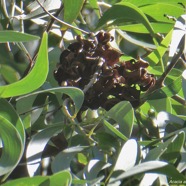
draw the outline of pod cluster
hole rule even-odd
[[[89,108],[94,109],[101,107],[108,110],[113,106],[119,102],[125,100],[130,101],[134,107],[139,104],[140,96],[141,91],[145,92],[146,91],[155,84],[155,77],[147,71],[147,67],[149,66],[148,62],[141,60],[133,60],[122,62],[119,61],[121,55],[123,55],[108,44],[114,39],[109,33],[101,31],[96,35],[94,39],[90,38],[84,39],[77,35],[76,41],[68,46],[61,54],[60,58],[60,62],[57,66],[57,68],[54,72],[54,76],[56,80],[60,86],[72,86],[77,87],[83,90],[85,94],[83,109]]]

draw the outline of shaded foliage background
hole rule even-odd
[[[185,10],[185,0],[155,0],[151,2],[147,0],[125,0],[121,1],[113,0],[98,1],[94,0],[49,0],[31,1],[13,0],[7,1],[1,0],[0,23],[0,133],[0,181],[3,186],[20,185],[110,185],[166,185],[185,184],[186,153],[185,148],[186,82],[185,59],[185,23],[186,19]],[[98,63],[101,56],[106,62],[111,59],[104,54],[109,50],[116,52],[111,54],[123,54],[116,57],[118,64],[109,63],[105,68],[110,72],[117,71],[120,65],[130,63],[134,65],[141,60],[147,70],[156,80],[137,97],[138,104],[134,106],[129,99],[119,99],[106,109],[102,104],[95,108],[90,104],[85,108],[86,90],[95,90],[96,83],[104,73],[101,68],[105,65]],[[63,86],[54,79],[54,71],[70,63],[70,57],[65,56],[60,64],[60,54],[78,40],[76,36],[81,35],[80,43],[89,40],[91,44],[101,29],[111,37],[106,42],[98,38],[97,48],[101,46],[104,52],[99,55],[93,46],[88,49],[81,46],[78,53],[88,52],[88,58],[94,57],[93,64],[97,66],[88,78],[87,86],[64,86],[68,84],[64,78]],[[125,84],[122,80],[120,86],[140,89],[139,82]],[[116,94],[107,95],[107,101],[118,98]],[[73,63],[75,59],[73,48],[69,48]],[[131,67],[125,69],[128,74],[132,73]],[[70,68],[65,68],[59,78]],[[80,62],[84,63],[83,57]]]

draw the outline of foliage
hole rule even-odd
[[[156,185],[186,185],[186,151],[185,147],[186,117],[186,102],[185,37],[186,29],[185,0],[156,0],[152,1],[126,0],[110,0],[98,1],[94,0],[64,1],[57,0],[21,1],[1,0],[0,23],[0,115],[0,182],[2,186],[21,185],[47,186],[66,185],[139,185],[143,186]],[[97,84],[101,78],[107,78],[107,74],[102,73],[105,67],[105,72],[112,72],[114,92],[107,88],[111,86],[107,81],[99,88]],[[89,65],[84,72],[87,76],[83,75],[84,85],[76,85],[82,80],[82,76],[73,79],[74,72],[80,73],[79,67]],[[105,93],[107,101],[112,101],[112,105],[106,108],[101,103],[105,101],[96,91],[96,87],[102,90],[100,94]],[[97,96],[98,106],[94,107],[95,99],[91,104],[87,104],[87,95],[90,91],[92,96]],[[128,92],[123,93],[117,91],[118,77],[126,79],[132,74],[126,83],[123,79],[119,83],[121,89],[126,88]],[[69,75],[61,81],[56,81],[56,70],[63,69],[63,73],[57,76],[57,80],[65,74]],[[137,91],[139,96],[133,96],[129,89]],[[121,67],[128,65],[125,69],[121,75]],[[73,47],[79,45],[78,52]],[[86,64],[84,59],[90,59]],[[117,54],[116,59],[111,58]],[[79,54],[84,56],[79,59]],[[73,83],[70,87],[70,79]],[[141,74],[143,70],[146,74]],[[64,54],[66,50],[68,55]]]

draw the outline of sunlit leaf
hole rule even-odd
[[[170,43],[169,57],[172,58],[175,54],[180,46],[181,45],[185,46],[184,47],[183,51],[186,56],[186,45],[185,47],[186,39],[186,15],[183,15],[179,17],[176,22],[174,28],[172,36],[171,45]]]
[[[0,31],[0,43],[13,42],[26,42],[36,40],[40,39],[39,38],[38,36],[28,34],[15,31],[5,30],[7,31]]]
[[[39,18],[43,16],[48,16],[40,6],[37,2],[38,1],[33,1],[35,2],[31,2],[26,8],[27,11],[24,13],[23,14],[14,16],[15,18],[20,19],[26,20],[28,19]],[[61,5],[61,1],[59,0],[40,0],[40,1],[45,9],[49,11],[53,11],[59,9]]]
[[[128,20],[133,21],[144,24],[144,25],[152,36],[154,35],[154,31],[150,23],[144,13],[136,6],[130,3],[126,2],[122,2],[114,5],[105,12],[101,18],[97,26],[97,29],[102,27],[107,23],[110,21],[113,21],[121,19],[126,19],[128,22]]]
[[[133,167],[127,171],[123,173],[114,179],[114,182],[118,180],[124,179],[129,177],[139,175],[137,174],[150,173],[155,173],[164,174],[172,178],[173,179],[180,180],[184,180],[185,178],[182,174],[178,172],[174,166],[162,161],[149,161],[140,164]]]
[[[29,93],[35,90],[41,86],[45,81],[48,73],[48,60],[47,41],[47,33],[45,32],[43,36],[37,59],[33,68],[29,74],[24,78],[14,83],[8,85],[0,86],[0,97],[6,98],[10,97],[17,96]]]
[[[112,125],[111,125],[108,121],[104,120],[104,125],[115,134],[117,135],[115,136],[117,136],[124,140],[125,141],[127,141],[129,139],[125,136],[118,130]]]
[[[82,8],[84,1],[85,0],[80,0],[76,1],[72,0],[63,0],[64,8],[64,21],[70,24],[76,19],[78,15]],[[64,30],[68,29],[67,28],[67,27],[63,25],[61,29]]]
[[[176,79],[170,84],[162,88],[156,90],[152,93],[148,95],[145,96],[147,97],[143,97],[143,96],[141,97],[147,100],[162,99],[162,98],[171,97],[176,94],[181,90],[182,86],[182,84],[181,77],[179,77]]]
[[[56,172],[64,170],[69,170],[70,168],[71,161],[73,160],[76,154],[80,152],[86,148],[85,146],[76,146],[78,147],[73,147],[66,149],[63,151],[57,154],[53,161],[52,162],[51,166],[52,172],[56,173]]]
[[[136,141],[133,139],[131,139],[127,141],[123,146],[120,152],[115,165],[114,167],[114,171],[121,170],[126,171],[133,167],[133,165],[134,167],[137,160],[138,152],[139,148],[138,150],[138,145]]]
[[[162,143],[160,143],[157,147],[152,149],[153,150],[150,150],[146,157],[145,156],[144,163],[145,161],[148,162],[146,161],[158,160],[160,159],[162,155],[168,153],[167,151],[171,148],[172,152],[171,150],[172,153],[178,152],[177,153],[179,152],[181,147],[179,145],[179,150],[177,151],[176,149],[176,152],[174,148],[173,150],[171,147],[174,143],[174,145],[178,145],[177,140],[180,136],[180,135],[183,136],[183,132],[182,132],[180,133],[179,133]],[[178,154],[173,154],[176,155],[178,158]],[[183,145],[183,140],[182,143],[181,145]]]
[[[171,30],[162,41],[158,47],[157,49],[156,49],[145,58],[145,60],[147,60],[149,62],[151,67],[157,64],[163,56],[167,50],[170,43],[172,34],[172,30]]]
[[[62,126],[64,126],[60,123],[48,127],[38,133],[33,136],[28,145],[26,153],[27,162],[27,166],[28,172],[30,176],[34,176],[34,175],[40,164],[42,153],[45,147],[49,141],[51,137],[55,135],[56,134],[60,133],[62,130]]]
[[[153,4],[146,6],[140,7],[141,10],[146,14],[149,19],[153,19],[153,21],[166,22],[173,23],[173,21],[168,19],[166,16],[163,16],[166,14],[170,16],[176,17],[177,18],[182,14],[184,13],[184,10],[182,6],[178,6],[178,4],[172,4],[160,2],[158,3]]]
[[[4,184],[1,185],[3,186],[39,186],[41,185],[50,186],[50,181],[48,177],[44,176],[36,176],[32,178],[29,177],[16,179],[17,180],[10,181]]]
[[[34,101],[38,94],[47,93],[47,92],[52,93],[59,93],[68,95],[74,101],[75,107],[75,112],[73,117],[76,116],[76,115],[80,109],[83,103],[84,99],[84,93],[79,88],[73,87],[55,87],[57,88],[53,88],[39,91],[29,94],[28,94],[17,99],[18,103],[17,107],[19,107],[19,112],[21,113],[27,111],[29,111],[32,107]],[[23,105],[24,103],[24,107]]]
[[[138,23],[139,24],[130,24],[119,26],[117,27],[120,29],[124,31],[130,32],[137,33],[149,34],[149,32],[146,27],[142,24]],[[168,33],[170,31],[173,26],[172,24],[168,23],[151,23],[152,27],[154,28],[154,32],[157,33]]]
[[[123,133],[126,137],[130,137],[132,131],[134,118],[134,111],[131,104],[129,102],[125,101],[121,101],[109,110],[106,115],[115,120],[119,125],[119,131]]]
[[[72,178],[71,174],[67,171],[61,171],[63,172],[59,172],[55,174],[54,173],[51,177],[50,175],[50,186],[71,186]]]

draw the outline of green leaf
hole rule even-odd
[[[29,74],[24,78],[20,80],[19,81],[8,85],[2,86],[0,86],[0,97],[6,98],[16,96],[18,96],[29,93],[35,90],[41,86],[45,81],[47,77],[48,71],[48,60],[47,41],[47,33],[45,32],[43,36],[41,44],[35,64],[33,68]]]
[[[114,167],[114,171],[121,170],[126,171],[133,167],[136,163],[138,155],[138,150],[139,150],[137,142],[133,139],[131,139],[127,141],[123,146],[120,152],[115,165]]]
[[[162,88],[156,90],[152,93],[148,94],[150,95],[145,95],[145,98],[142,94],[142,98],[146,100],[153,100],[169,97],[171,97],[179,92],[182,87],[182,81],[180,77],[179,77],[174,81],[172,81],[174,82]]]
[[[172,58],[175,54],[180,46],[183,45],[183,51],[185,56],[186,50],[186,27],[185,29],[186,21],[186,16],[185,14],[181,16],[177,19],[177,20],[174,26],[174,28],[172,36],[171,45],[170,43],[169,57]]]
[[[52,93],[58,93],[63,94],[63,93],[69,96],[73,101],[75,105],[75,112],[73,116],[74,118],[80,109],[83,103],[84,99],[84,94],[81,89],[73,87],[58,87],[56,88],[48,89],[35,92],[21,97],[17,99],[18,103],[17,107],[19,107],[19,112],[21,113],[27,111],[29,111],[32,107],[34,101],[37,95],[40,94],[49,92]],[[61,95],[60,96],[61,98]]]
[[[0,129],[1,127],[0,137],[3,143],[3,147],[2,152],[0,159],[0,176],[11,173],[15,167],[16,167],[20,160],[22,155],[24,145],[23,147],[23,145],[21,137],[18,131],[14,126],[12,123],[2,116],[0,114]]]
[[[145,14],[150,18],[148,19],[153,19],[153,21],[165,22],[172,23],[173,21],[168,19],[168,18],[163,15],[167,14],[168,16],[172,16],[177,18],[184,13],[184,9],[182,7],[175,4],[164,3],[158,2],[160,3],[153,4],[146,6],[140,7],[140,8],[143,12]]]
[[[157,49],[156,49],[145,58],[145,60],[147,60],[150,64],[150,66],[153,66],[157,64],[163,56],[167,50],[171,40],[172,34],[172,30],[171,30],[162,41],[158,47]]]
[[[113,182],[117,181],[118,180],[125,179],[129,177],[134,176],[145,173],[155,173],[164,174],[172,178],[170,179],[179,180],[184,180],[185,178],[182,174],[178,172],[174,166],[168,164],[168,163],[160,161],[147,161],[149,162],[145,162],[133,167],[127,171],[121,174],[117,177],[115,178]]]
[[[52,172],[56,173],[57,172],[64,170],[69,170],[71,162],[74,158],[76,154],[77,154],[86,148],[88,147],[84,146],[74,146],[76,147],[71,147],[62,151],[56,155],[56,156],[52,162],[51,166]],[[64,161],[61,161],[62,160]]]
[[[125,136],[129,138],[131,134],[133,126],[134,118],[134,111],[131,105],[128,101],[121,101],[109,110],[106,115],[107,116],[115,120],[119,125],[119,131],[123,133]]]
[[[4,186],[70,186],[72,181],[72,178],[70,173],[66,171],[62,171],[64,172],[59,172],[50,176],[37,176],[30,178],[31,177],[17,179],[12,181],[10,181],[4,184],[1,185]]]
[[[15,31],[5,30],[7,31],[0,31],[0,43],[13,42],[26,42],[36,40],[40,39],[39,38],[38,36],[28,34]]]
[[[13,83],[19,80],[20,76],[17,71],[10,66],[9,65],[1,64],[0,69],[0,73],[3,77],[4,80],[8,83]]]
[[[182,146],[183,148],[183,145],[185,141],[185,135],[184,131],[179,132],[176,136],[176,137],[172,143],[168,146],[166,151],[164,151],[166,152],[162,154],[161,159],[168,162],[173,164],[177,162],[176,161],[180,158],[181,152],[180,153]]]
[[[60,122],[59,124],[55,124],[46,128],[33,136],[28,145],[26,153],[27,162],[27,166],[28,172],[30,176],[34,176],[34,175],[40,164],[42,154],[44,149],[51,137],[55,135],[56,134],[60,133],[62,130],[63,125]]]
[[[14,125],[19,133],[20,136],[22,140],[23,146],[25,143],[25,133],[23,123],[19,116],[11,104],[6,100],[1,98],[0,101],[0,116],[6,118],[6,120],[7,120]]]
[[[149,32],[146,27],[142,24],[138,23],[140,24],[130,24],[119,26],[117,27],[120,29],[124,31],[136,33],[145,34],[149,34]],[[152,27],[154,28],[154,32],[157,33],[168,33],[171,29],[173,26],[173,24],[167,23],[155,23],[151,22]]]
[[[97,29],[99,29],[105,25],[109,21],[113,21],[122,19],[133,21],[140,23],[142,23],[147,29],[152,36],[154,36],[154,31],[150,23],[145,15],[139,8],[132,4],[127,2],[122,2],[114,5],[105,12],[101,18],[97,26]],[[112,26],[112,23],[111,24]]]
[[[32,178],[29,177],[25,178],[21,178],[10,181],[4,184],[1,185],[3,186],[43,186],[41,185],[46,186],[50,186],[50,181],[48,177],[44,176],[36,176]]]
[[[71,174],[67,171],[61,171],[63,172],[59,172],[51,176],[50,177],[50,186],[71,186],[72,178]]]
[[[184,137],[184,132],[180,131],[182,132],[180,132],[169,139],[163,142],[164,143],[157,144],[159,145],[155,148],[149,151],[149,152],[146,156],[144,160],[144,162],[150,161],[153,160],[157,160],[161,158],[163,161],[168,160],[168,159],[164,157],[167,155],[169,156],[171,153],[175,153],[173,154],[177,156],[175,157],[179,157],[178,154],[183,144]],[[181,136],[181,140],[179,143],[180,138]]]
[[[97,16],[98,16],[99,19],[100,17],[100,12],[97,0],[89,0],[89,2],[91,6],[94,10],[95,11]]]
[[[64,8],[64,21],[70,24],[74,23],[73,22],[77,17],[83,6],[84,2],[84,0],[80,0],[76,1],[72,0],[63,0]],[[66,25],[65,27],[64,24],[61,29],[64,30],[68,29]]]
[[[124,140],[125,141],[126,141],[129,139],[124,135],[112,125],[108,122],[109,121],[104,120],[104,125],[117,136]]]

